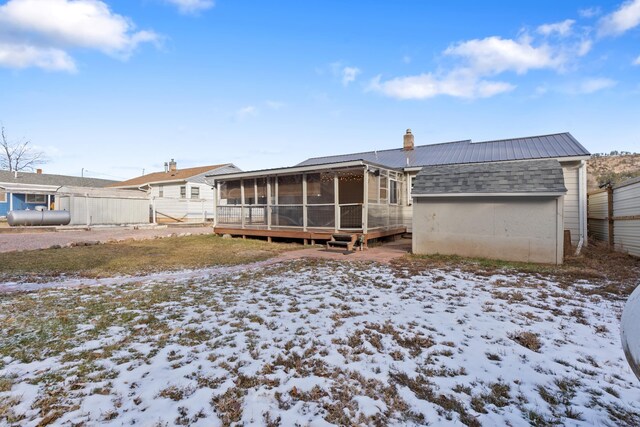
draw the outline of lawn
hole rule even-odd
[[[601,285],[582,279],[563,281],[537,273],[474,272],[464,268],[422,268],[416,259],[403,265],[309,260],[290,261],[259,270],[236,271],[190,280],[156,280],[72,289],[48,289],[30,293],[4,295],[0,306],[0,424],[33,425],[59,424],[72,425],[252,425],[461,425],[640,425],[640,385],[626,364],[619,340],[619,319],[623,299],[600,291]]]
[[[116,275],[132,275],[171,270],[202,268],[214,266],[234,265],[265,260],[288,250],[299,249],[301,245],[289,244],[274,244],[258,240],[226,239],[213,235],[200,235],[137,241],[131,240],[92,246],[83,246],[42,250],[0,253],[0,281],[19,280],[37,280],[41,276],[49,277],[63,274],[67,275],[87,277],[104,277]]]

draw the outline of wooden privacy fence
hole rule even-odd
[[[588,194],[588,235],[597,240],[606,241],[612,248],[640,257],[640,178],[636,178],[615,186],[611,186],[592,192]]]

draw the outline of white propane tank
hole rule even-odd
[[[624,309],[621,321],[621,337],[624,352],[633,372],[640,380],[640,286],[638,286],[629,298]]]

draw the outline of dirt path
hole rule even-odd
[[[170,228],[142,229],[137,230],[122,228],[113,228],[93,229],[89,231],[82,230],[51,232],[29,233],[0,233],[0,252],[6,252],[28,250],[45,249],[55,245],[63,246],[74,243],[97,242],[103,243],[114,240],[118,241],[131,239],[142,240],[168,236],[175,234],[179,235],[184,233],[195,234],[208,234],[212,233],[212,227],[188,227]]]
[[[95,279],[85,278],[60,279],[42,283],[35,283],[13,282],[0,283],[0,293],[27,292],[50,288],[69,288],[89,286],[110,285],[138,282],[146,282],[170,280],[175,281],[184,281],[198,279],[205,279],[212,276],[224,274],[233,274],[250,271],[260,270],[274,264],[307,258],[314,259],[328,259],[346,262],[363,261],[372,261],[387,263],[408,253],[411,248],[411,239],[401,239],[396,241],[362,251],[346,254],[339,252],[327,251],[323,248],[316,247],[286,252],[266,261],[230,266],[213,267],[201,269],[162,272],[139,276],[125,276]]]

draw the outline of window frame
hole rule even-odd
[[[200,187],[198,186],[192,186],[191,185],[189,195],[190,193],[190,199],[194,200],[194,199],[196,200],[200,199]],[[194,194],[194,189],[195,191],[198,194]],[[195,196],[197,197],[194,197]]]
[[[163,198],[164,196],[164,185],[159,185],[158,188],[158,197]]]
[[[47,203],[47,199],[46,195],[42,194],[26,194],[25,197],[25,203],[30,204],[45,204]],[[35,198],[36,196],[42,198],[42,201],[34,200],[36,201],[31,201],[29,200],[30,196],[34,197]]]
[[[186,199],[187,191],[187,187],[186,185],[184,186],[180,186],[180,199]]]

